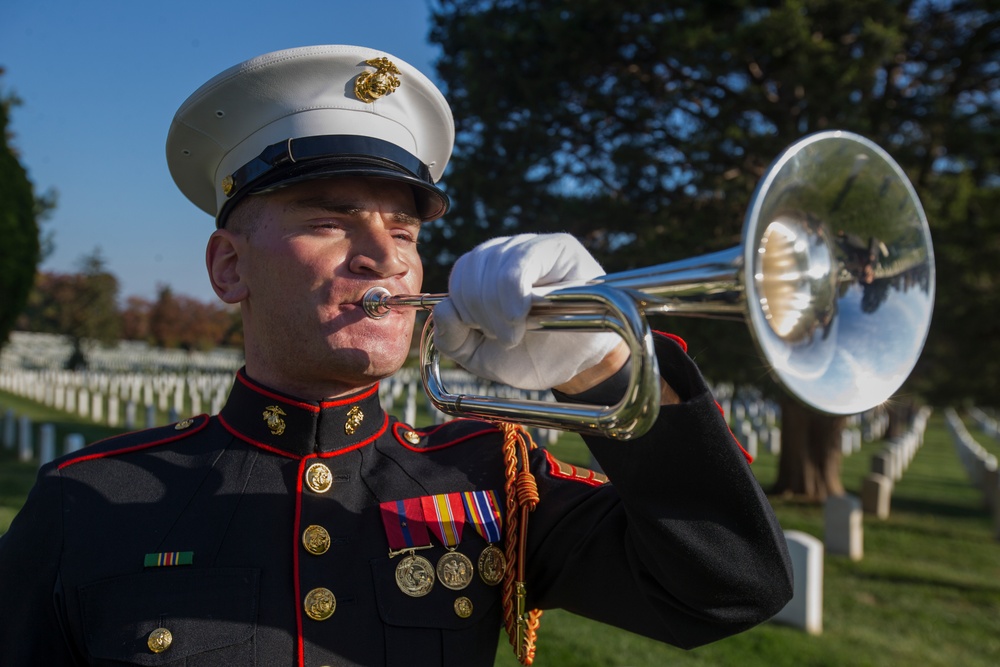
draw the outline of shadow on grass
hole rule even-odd
[[[903,586],[913,586],[928,587],[951,590],[963,594],[1000,594],[1000,582],[993,584],[988,583],[963,581],[935,577],[855,571],[851,576],[856,579],[871,581]]]
[[[989,513],[985,506],[975,506],[968,504],[958,504],[940,500],[911,497],[903,495],[894,495],[891,500],[891,506],[893,511],[905,512],[915,514],[933,515],[950,518],[977,519],[989,519]]]

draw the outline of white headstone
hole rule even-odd
[[[829,496],[826,500],[824,507],[824,538],[825,548],[828,553],[847,556],[853,561],[860,561],[863,556],[863,527],[861,501],[856,497],[848,494],[840,496]]]
[[[4,447],[8,449],[12,449],[16,442],[16,418],[12,409],[6,409],[4,416],[3,430],[2,434]]]
[[[26,462],[32,460],[33,456],[32,427],[32,423],[29,417],[23,415],[18,418],[18,443],[19,461]]]
[[[55,459],[56,455],[55,440],[55,428],[53,424],[46,423],[39,426],[39,467]]]
[[[817,635],[822,633],[823,588],[823,544],[818,538],[803,532],[794,530],[786,530],[785,535],[792,564],[794,580],[792,599],[785,606],[772,620],[799,628],[810,634]]]
[[[71,433],[66,436],[64,440],[64,447],[65,453],[71,453],[79,450],[83,448],[85,444],[85,440],[83,435],[78,433]]]
[[[110,393],[108,400],[108,407],[107,424],[113,427],[117,427],[120,422],[120,415],[121,411],[119,394],[115,393]]]
[[[95,391],[92,396],[91,407],[91,419],[96,422],[102,422],[104,418],[103,409],[104,402],[103,401],[103,396],[99,391]]]
[[[880,520],[889,518],[891,497],[893,482],[888,476],[872,472],[864,479],[862,490],[862,508],[865,513],[876,515]]]
[[[77,413],[82,417],[86,417],[89,415],[90,405],[89,391],[85,388],[80,388],[77,400]]]

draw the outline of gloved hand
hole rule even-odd
[[[604,275],[603,269],[579,242],[570,234],[522,235],[496,238],[482,244],[460,257],[453,267],[449,282],[449,297],[435,307],[435,344],[440,352],[477,375],[523,389],[547,389],[564,383],[582,371],[599,363],[621,340],[617,333],[576,333],[533,331],[527,329],[527,314],[544,286],[571,281],[585,281]]]

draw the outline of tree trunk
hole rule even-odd
[[[811,502],[821,502],[831,495],[844,495],[844,489],[840,479],[841,461],[841,433],[846,421],[845,417],[834,417],[817,412],[786,396],[782,401],[782,412],[781,449],[778,476],[771,493],[796,497]]]
[[[890,439],[899,437],[905,434],[909,429],[914,417],[915,407],[913,403],[894,400],[883,404],[889,419],[885,435],[885,439]]]

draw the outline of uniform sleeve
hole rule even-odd
[[[675,341],[660,336],[656,344],[661,373],[682,398],[681,404],[662,407],[657,421],[646,435],[630,441],[585,438],[611,483],[598,485],[579,481],[561,472],[544,452],[536,451],[533,462],[541,500],[529,519],[528,608],[560,608],[689,649],[747,629],[771,617],[784,606],[792,594],[791,567],[783,534],[761,489],[697,367]]]
[[[4,620],[0,625],[0,663],[6,667],[78,664],[64,639],[61,620],[62,610],[58,573],[62,556],[62,506],[58,471],[51,464],[42,468],[25,504],[11,524],[7,533],[0,537],[0,615]]]

